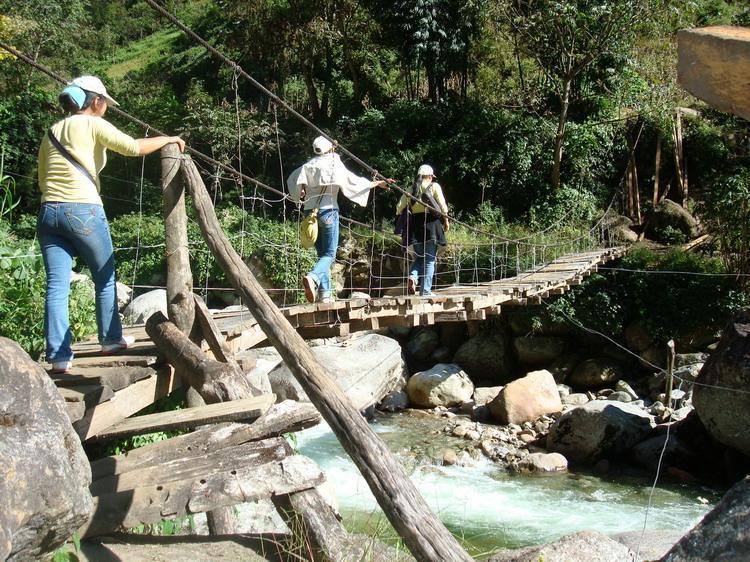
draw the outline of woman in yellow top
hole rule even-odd
[[[107,148],[126,156],[147,155],[170,143],[177,143],[184,152],[184,141],[178,137],[163,136],[136,140],[102,119],[109,104],[118,105],[108,94],[100,79],[93,76],[82,76],[74,80],[59,96],[60,104],[70,115],[52,126],[42,140],[39,151],[38,180],[42,196],[42,203],[37,222],[37,230],[47,277],[47,288],[45,302],[45,320],[46,358],[55,372],[68,372],[72,363],[71,336],[68,307],[72,260],[79,255],[90,269],[95,286],[97,327],[102,353],[114,353],[127,347],[134,340],[123,337],[117,305],[114,256],[109,227],[100,196],[100,173],[106,164]]]
[[[419,290],[420,296],[431,296],[438,246],[446,246],[445,232],[449,230],[448,208],[440,185],[434,181],[435,175],[431,166],[425,164],[419,167],[410,198],[405,194],[400,198],[396,210],[397,218],[408,206],[411,212],[410,219],[404,227],[406,231],[405,239],[408,245],[413,245],[415,259],[410,268],[407,284],[407,290],[411,295]]]

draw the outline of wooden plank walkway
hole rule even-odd
[[[443,322],[479,321],[500,313],[502,306],[517,306],[538,304],[546,297],[561,294],[571,287],[577,285],[600,265],[624,255],[626,248],[619,247],[567,255],[516,276],[486,283],[456,285],[437,290],[434,297],[407,296],[403,287],[390,289],[391,295],[377,298],[363,298],[290,306],[283,309],[283,313],[304,338],[315,338],[347,335],[358,331],[397,326],[404,327],[425,326]],[[74,345],[75,356],[72,371],[64,375],[50,374],[66,402],[70,419],[82,440],[104,437],[110,429],[179,387],[181,382],[170,366],[157,366],[157,351],[142,325],[125,329],[125,334],[135,337],[135,344],[122,355],[102,356],[95,339]],[[214,314],[214,320],[232,353],[240,353],[265,342],[266,336],[248,311]],[[223,413],[229,416],[242,416],[239,403],[236,413],[228,402]]]

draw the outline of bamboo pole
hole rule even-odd
[[[194,163],[188,156],[182,156],[182,171],[191,193],[201,230],[209,247],[233,286],[294,375],[329,425],[362,474],[387,517],[417,560],[434,562],[453,561],[468,561],[473,560],[433,513],[399,464],[338,386],[317,361],[309,348],[268,296],[224,235],[203,182]]]

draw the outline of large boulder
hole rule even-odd
[[[606,215],[602,222],[602,226],[606,232],[608,238],[614,242],[636,242],[638,239],[638,234],[632,230],[633,222],[630,218],[622,215]]]
[[[750,560],[750,491],[750,476],[733,486],[724,496],[717,506],[712,510],[661,559],[662,562],[687,562],[707,560],[740,562]]]
[[[526,376],[508,383],[488,405],[493,418],[503,424],[513,423],[518,424],[533,421],[546,414],[556,413],[562,411],[562,404],[554,377],[546,370],[529,372]]]
[[[526,366],[535,367],[547,366],[558,358],[563,353],[566,344],[565,339],[559,337],[549,336],[528,336],[524,337],[515,337],[512,342],[515,353],[519,363]]]
[[[516,468],[520,472],[543,473],[566,472],[568,466],[567,459],[562,455],[558,453],[532,453],[520,460]]]
[[[406,368],[401,352],[401,348],[397,341],[382,335],[370,333],[350,341],[345,345],[330,345],[313,347],[312,351],[316,358],[323,366],[327,373],[347,395],[358,410],[363,410],[378,403],[391,392],[402,389],[405,382]],[[278,402],[288,399],[303,401],[309,401],[308,397],[286,365],[281,363],[267,374]]]
[[[565,536],[555,541],[545,545],[528,547],[514,550],[502,550],[489,557],[486,562],[621,562],[634,559],[634,553],[624,545],[599,532],[593,531],[582,531],[577,533]]]
[[[750,314],[750,308],[744,308],[735,315],[726,327],[718,348],[708,359],[699,373],[692,400],[696,412],[708,431],[716,440],[745,454],[750,457],[750,392]]]
[[[120,282],[116,282],[117,305],[119,311],[123,311],[124,309],[130,301],[132,297],[133,290],[128,286]]]
[[[588,359],[577,365],[571,373],[565,380],[566,384],[579,388],[597,388],[624,378],[624,373],[622,367],[615,361],[606,357]]]
[[[167,304],[167,294],[165,289],[156,289],[140,295],[132,300],[125,308],[123,315],[124,317],[123,322],[126,324],[138,324],[145,323],[151,315],[159,311],[168,317]]]
[[[500,329],[480,332],[461,345],[454,356],[453,362],[461,366],[475,382],[496,383],[502,384],[508,381],[512,371],[513,362],[507,335]]]
[[[409,358],[418,362],[426,360],[436,349],[440,343],[440,337],[436,330],[430,329],[421,329],[414,332],[407,343],[405,349]]]
[[[682,439],[673,433],[669,438],[665,434],[653,437],[639,443],[632,450],[633,457],[637,463],[654,472],[660,464],[666,467],[675,467],[683,469],[691,469],[695,467],[698,459],[696,453],[684,443]]]
[[[697,237],[700,233],[700,229],[698,221],[685,209],[677,203],[668,199],[663,199],[653,210],[647,222],[647,233],[649,237],[658,241],[671,242],[667,239],[661,240],[666,229],[670,229],[682,233],[686,238],[691,239]]]
[[[652,418],[639,407],[626,403],[596,400],[570,410],[563,414],[550,429],[547,441],[547,448],[551,451],[559,452],[572,461],[584,463],[592,463],[602,458],[617,457],[644,439],[651,431],[653,424]]]
[[[0,560],[36,560],[53,551],[67,540],[77,528],[87,521],[93,509],[93,501],[88,488],[91,482],[90,466],[79,440],[70,423],[63,400],[46,372],[24,352],[16,342],[0,336],[0,503],[3,507],[0,517]]]
[[[452,406],[459,405],[470,400],[474,392],[474,386],[468,376],[457,364],[439,364],[428,370],[414,374],[407,383],[406,390],[411,403],[421,407]]]

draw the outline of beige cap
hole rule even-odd
[[[108,103],[115,106],[119,106],[119,103],[114,100],[108,93],[102,81],[97,76],[82,76],[74,79],[70,84],[77,86],[86,91],[101,95],[106,99]]]
[[[313,144],[314,152],[317,154],[323,154],[327,153],[333,149],[334,147],[333,143],[323,136],[319,136],[314,139]]]

